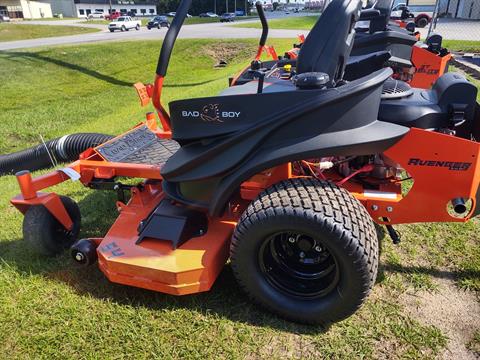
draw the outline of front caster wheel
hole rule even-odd
[[[31,206],[25,214],[23,222],[23,236],[25,241],[38,253],[47,256],[52,256],[60,254],[71,246],[77,238],[80,230],[81,218],[80,211],[77,204],[71,199],[65,196],[59,196],[66,210],[73,222],[73,226],[71,230],[65,229],[61,223],[49,212],[47,208],[42,205]]]
[[[85,265],[86,266],[91,265],[97,261],[96,245],[91,240],[87,239],[81,239],[74,243],[71,248],[71,255],[75,262],[81,265]]]
[[[375,281],[378,265],[378,242],[373,221],[364,207],[344,189],[325,181],[298,179],[282,182],[270,187],[248,206],[236,227],[231,244],[231,261],[233,270],[239,284],[253,300],[281,316],[295,322],[326,325],[343,319],[354,313],[365,300]]]

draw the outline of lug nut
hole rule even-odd
[[[299,256],[301,257],[299,258],[303,258],[301,259],[305,258],[305,254],[302,250],[302,252],[300,252]]]
[[[322,248],[318,245],[316,246],[315,247],[315,251],[318,252],[322,252]]]
[[[372,207],[371,207],[373,211],[377,211],[378,210],[378,206],[376,205],[372,205]]]
[[[288,241],[291,243],[294,243],[295,242],[295,238],[293,237],[289,237]]]
[[[75,256],[75,259],[80,262],[84,260],[85,257],[84,256],[81,252],[77,252]]]

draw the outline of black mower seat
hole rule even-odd
[[[455,73],[447,73],[438,79],[431,90],[416,89],[410,87],[406,82],[390,79],[384,85],[378,119],[383,121],[409,127],[415,127],[425,129],[438,129],[451,127],[453,112],[456,111],[451,104],[453,104],[463,111],[466,122],[472,121],[474,114],[474,107],[468,104],[475,104],[477,92],[476,87],[465,79],[462,75]],[[462,104],[470,107],[465,109]]]
[[[363,55],[383,51],[388,51],[392,56],[391,61],[411,66],[411,60],[410,62],[413,47],[417,41],[415,37],[406,33],[388,30],[386,31],[377,32],[373,34],[365,33],[357,34],[351,54],[353,56]]]

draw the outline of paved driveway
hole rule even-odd
[[[444,39],[455,40],[463,40],[480,41],[480,20],[473,21],[471,20],[449,19],[442,19],[444,18],[438,20],[436,27],[434,30],[435,33],[442,35]],[[427,35],[429,27],[424,28],[419,30],[424,38]]]
[[[161,39],[166,35],[166,28],[149,30],[143,26],[139,31],[133,30],[126,32],[118,32],[110,33],[107,29],[105,25],[92,25],[90,26],[98,26],[102,27],[103,31],[95,33],[57,37],[23,40],[0,43],[0,50],[8,50],[33,47],[59,45],[85,43],[105,41],[133,40],[137,39],[142,40],[150,40]],[[179,38],[259,38],[261,33],[261,29],[243,28],[232,27],[230,24],[220,23],[209,23],[207,24],[186,25],[182,27]],[[269,37],[274,38],[295,38],[300,33],[306,33],[305,31],[287,30],[269,30]],[[29,22],[30,23],[36,23],[62,25],[67,24],[73,26],[77,26],[70,20],[60,21],[49,21]]]

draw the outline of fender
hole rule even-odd
[[[383,152],[400,140],[410,129],[399,125],[378,121],[374,121],[368,125],[348,130],[322,134],[300,141],[293,139],[276,148],[263,148],[223,176],[210,177],[206,179],[177,182],[163,180],[163,189],[171,198],[196,208],[208,209],[211,216],[218,216],[222,214],[228,202],[239,188],[241,184],[260,172],[285,163],[304,159],[331,156],[369,155]]]
[[[366,126],[349,130],[337,132],[332,134],[322,134],[303,142],[287,144],[280,148],[274,150],[264,149],[221,180],[217,185],[216,190],[209,205],[210,215],[217,216],[222,213],[230,198],[242,183],[261,171],[292,161],[304,159],[331,156],[367,155],[383,152],[400,140],[410,129],[406,127],[380,121],[376,121]]]

